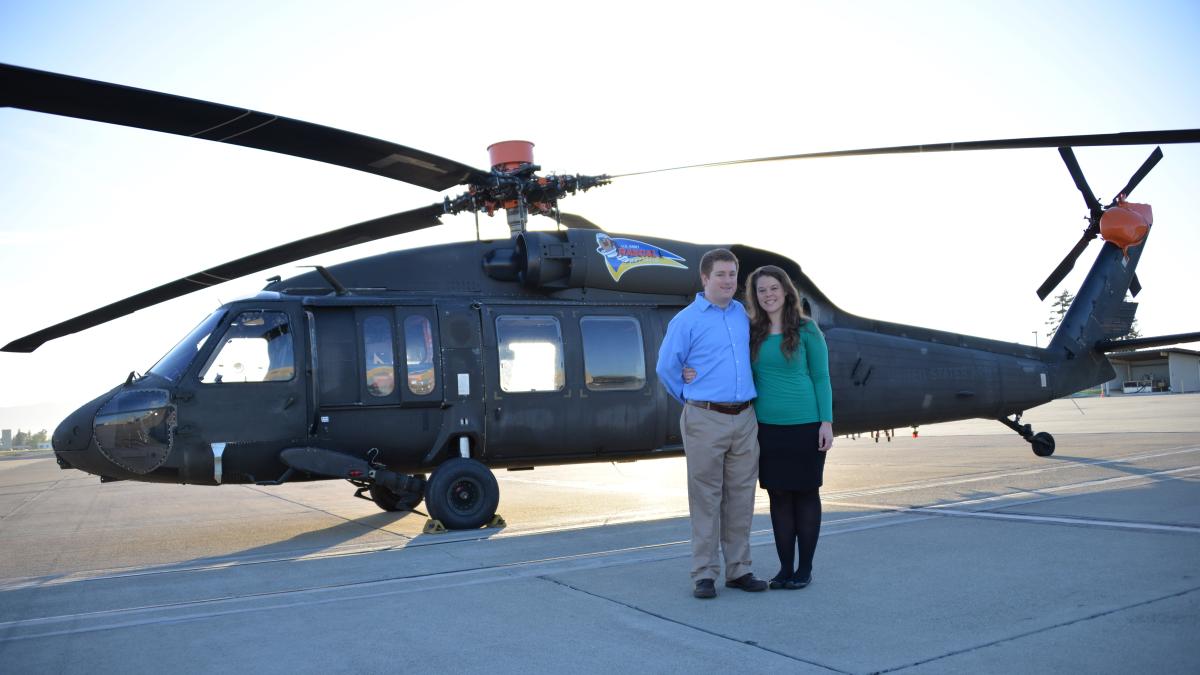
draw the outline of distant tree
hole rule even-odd
[[[13,448],[22,448],[28,446],[29,442],[29,434],[23,431],[18,429],[17,433],[13,436],[12,445]]]
[[[1068,290],[1063,290],[1063,292],[1054,298],[1051,308],[1051,312],[1050,316],[1045,323],[1047,330],[1044,337],[1052,338],[1066,314],[1074,298],[1073,294]]]
[[[30,435],[28,443],[31,447],[36,447],[40,444],[48,441],[48,432],[45,428],[35,433]]]
[[[1135,318],[1131,324],[1130,330],[1127,334],[1115,339],[1121,340],[1128,339],[1132,339],[1141,337],[1141,334],[1137,326],[1137,319]]]

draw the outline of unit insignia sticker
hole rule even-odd
[[[650,266],[662,266],[687,269],[684,258],[664,249],[641,241],[619,237],[615,238],[599,231],[596,235],[597,245],[597,252],[603,256],[608,270],[613,280],[618,282],[625,273],[634,268]]]

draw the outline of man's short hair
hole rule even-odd
[[[705,253],[701,260],[700,267],[700,272],[702,276],[706,277],[710,275],[715,263],[719,261],[732,262],[735,266],[739,266],[738,260],[732,252],[723,248],[716,248]]]

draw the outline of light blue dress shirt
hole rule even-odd
[[[698,293],[695,301],[678,313],[670,322],[660,349],[656,369],[659,381],[671,396],[680,401],[695,400],[726,403],[750,401],[756,397],[749,352],[749,320],[742,304],[733,299],[724,309],[709,302],[702,293]],[[690,385],[683,382],[682,370],[685,365],[698,371],[696,377]]]

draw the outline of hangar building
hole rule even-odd
[[[1200,391],[1200,352],[1178,348],[1168,348],[1112,353],[1107,356],[1117,373],[1117,377],[1103,385],[1104,395],[1116,395],[1161,392],[1183,393]]]

